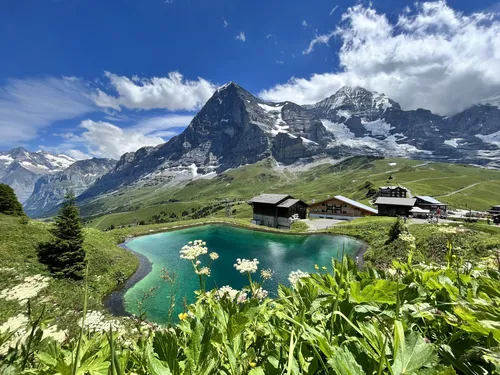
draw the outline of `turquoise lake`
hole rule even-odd
[[[131,313],[137,313],[137,303],[151,287],[158,287],[153,296],[145,301],[143,307],[146,311],[148,320],[158,323],[165,323],[168,318],[170,287],[160,276],[163,267],[177,274],[176,299],[176,315],[183,309],[183,296],[188,304],[195,301],[194,291],[199,289],[198,277],[194,272],[191,262],[179,257],[179,250],[190,241],[200,239],[206,242],[209,252],[218,252],[219,258],[212,263],[210,276],[207,281],[207,289],[228,285],[240,289],[248,284],[247,277],[239,273],[233,266],[237,258],[259,259],[259,273],[253,275],[260,281],[260,270],[270,268],[274,273],[273,279],[265,283],[264,288],[270,292],[270,296],[276,296],[278,283],[289,285],[288,276],[291,271],[300,270],[307,272],[315,272],[314,265],[327,266],[331,269],[331,259],[341,257],[343,247],[346,255],[354,256],[364,246],[363,242],[344,236],[318,235],[292,235],[268,233],[243,229],[220,225],[210,225],[144,236],[131,240],[126,244],[129,248],[147,257],[152,264],[152,272],[127,291],[124,297],[125,309]],[[211,261],[207,254],[200,258],[203,266]]]

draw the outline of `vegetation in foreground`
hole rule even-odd
[[[14,374],[218,374],[392,374],[484,374],[500,372],[500,271],[485,262],[475,266],[460,259],[448,245],[447,266],[427,265],[412,262],[416,246],[412,235],[404,231],[397,238],[406,244],[407,262],[395,262],[385,271],[369,268],[359,271],[354,261],[346,257],[340,262],[334,260],[331,265],[322,265],[315,274],[292,272],[289,276],[291,287],[280,286],[278,299],[268,299],[254,276],[258,271],[258,260],[239,260],[235,266],[249,281],[248,287],[240,292],[226,286],[207,293],[203,290],[203,278],[209,277],[209,267],[199,266],[198,260],[208,253],[212,262],[217,260],[217,254],[210,253],[201,240],[181,248],[181,257],[193,263],[196,277],[200,277],[200,290],[197,302],[179,315],[180,323],[167,327],[146,326],[139,319],[135,333],[122,330],[112,323],[88,324],[89,315],[85,304],[80,334],[61,344],[49,337],[43,339],[43,321],[36,316],[31,316],[22,339],[3,356],[0,372]],[[269,270],[262,270],[262,280],[272,276]],[[0,342],[8,340],[10,332],[0,335]]]

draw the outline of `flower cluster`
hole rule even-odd
[[[270,269],[265,269],[261,270],[261,278],[264,280],[271,280],[273,275],[273,271]]]
[[[269,293],[261,287],[259,288],[253,292],[253,298],[254,298],[260,301],[264,300],[268,295]]]
[[[120,323],[114,320],[108,320],[101,312],[97,311],[88,311],[86,315],[85,320],[84,326],[92,332],[108,332],[110,329],[110,326],[113,331],[118,331],[122,328]]]
[[[40,291],[48,286],[50,278],[39,275],[35,275],[26,277],[22,283],[10,289],[7,289],[0,291],[0,298],[3,298],[7,300],[17,300],[21,304],[25,304],[27,300],[36,297]]]
[[[296,270],[298,271],[292,271],[289,275],[288,279],[293,286],[295,286],[300,280],[301,279],[310,277],[310,274],[302,271],[300,270]]]
[[[192,260],[196,259],[199,255],[207,254],[208,250],[206,246],[206,242],[205,242],[201,240],[194,240],[196,241],[191,241],[186,245],[181,248],[180,253],[180,258],[185,259]]]
[[[398,238],[402,241],[408,243],[414,243],[415,241],[415,237],[411,234],[406,232],[402,232],[404,233],[399,234]]]
[[[206,267],[202,267],[202,268],[198,270],[197,268],[195,271],[195,273],[199,275],[204,275],[208,277],[210,276],[210,268]]]
[[[259,262],[257,259],[250,260],[237,258],[237,262],[234,266],[241,274],[248,273],[254,273],[257,271]]]
[[[247,299],[247,294],[246,292],[235,289],[230,286],[223,286],[216,291],[215,295],[216,299],[220,300],[221,299],[228,299],[232,301],[236,300],[238,303],[242,303],[246,301]]]
[[[219,258],[219,257],[218,253],[214,252],[211,252],[209,255],[209,257],[213,260],[215,260]]]

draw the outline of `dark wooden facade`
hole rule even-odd
[[[292,222],[291,222],[290,218],[297,214],[299,219],[305,219],[307,216],[307,211],[308,205],[304,202],[289,195],[267,194],[263,194],[260,196],[256,197],[249,201],[253,208],[253,220],[256,224],[279,228],[290,228]]]
[[[379,190],[378,196],[381,197],[405,198],[409,198],[408,190],[406,188],[399,186],[384,186],[386,187],[381,187]]]
[[[401,198],[397,198],[379,197],[375,202],[378,208],[378,216],[409,216],[412,209],[415,205],[416,199]]]

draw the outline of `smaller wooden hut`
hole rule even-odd
[[[262,225],[277,228],[289,229],[294,219],[305,219],[307,215],[307,211],[308,205],[300,199],[296,199],[289,195],[283,194],[262,194],[253,198],[248,202],[253,208],[253,218],[252,222],[258,225]]]

